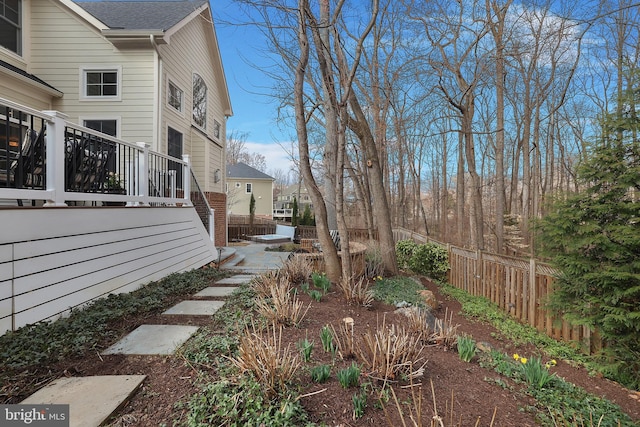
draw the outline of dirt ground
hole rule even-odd
[[[518,391],[519,385],[505,388],[490,380],[500,376],[492,370],[480,367],[476,358],[470,363],[463,362],[455,351],[446,351],[439,345],[424,348],[424,357],[427,362],[424,375],[413,384],[397,383],[393,385],[404,413],[405,420],[409,426],[409,410],[415,411],[416,396],[421,395],[423,424],[428,426],[435,411],[447,421],[451,416],[455,422],[445,422],[445,426],[490,426],[515,426],[523,427],[537,425],[532,414],[522,409],[533,402]],[[354,389],[342,389],[334,373],[351,364],[351,360],[338,361],[332,369],[331,380],[322,384],[315,384],[310,380],[309,366],[331,363],[331,356],[321,350],[320,329],[328,323],[338,327],[344,317],[354,318],[355,333],[359,334],[382,323],[402,325],[407,321],[403,315],[393,313],[396,308],[376,302],[371,309],[348,306],[340,295],[332,292],[323,297],[321,302],[312,302],[306,294],[298,293],[305,304],[311,303],[311,307],[301,327],[289,327],[283,335],[295,350],[298,340],[306,338],[315,343],[310,362],[300,369],[296,387],[301,401],[313,421],[331,426],[402,426],[402,420],[392,400],[386,407],[386,413],[377,407],[374,395],[369,396],[366,411],[362,418],[354,420],[352,414]],[[128,374],[141,374],[148,375],[142,387],[123,407],[111,422],[111,426],[171,426],[175,419],[184,419],[184,408],[176,407],[175,403],[187,398],[198,390],[195,384],[196,372],[179,356],[143,356],[101,355],[97,352],[77,360],[68,360],[50,368],[47,377]],[[582,368],[575,368],[562,361],[552,371],[561,377],[617,404],[636,421],[640,419],[640,395],[601,377],[592,377]],[[460,304],[439,294],[436,286],[423,280],[425,287],[433,291],[440,305],[435,314],[442,319],[446,313],[453,313],[453,324],[459,324],[458,332],[470,335],[477,342],[486,342],[498,350],[530,356],[538,354],[535,348],[516,347],[504,339],[490,326],[469,320],[459,314]],[[156,316],[143,318],[131,317],[123,320],[131,331],[140,324],[185,324],[185,317]],[[33,389],[33,378],[43,377],[42,373],[25,372],[16,379],[15,397],[20,397],[20,387]],[[204,316],[196,316],[186,319],[190,324],[202,326],[211,324],[211,318]],[[375,379],[366,377],[366,373],[360,380],[375,383]],[[435,399],[431,391],[431,383],[435,392]],[[105,348],[112,343],[104,343]]]

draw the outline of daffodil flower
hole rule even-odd
[[[520,361],[522,364],[526,364],[528,360],[527,358],[523,357],[521,359],[520,357]]]
[[[517,354],[513,354],[513,359],[516,360],[516,361],[520,359],[520,356],[516,353]]]

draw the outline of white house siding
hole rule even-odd
[[[184,152],[191,155],[196,176],[204,191],[216,191],[212,171],[219,169],[224,172],[221,156],[212,156],[218,162],[205,166],[207,159],[212,160],[211,155],[206,157],[211,140],[215,140],[224,146],[225,126],[225,114],[221,100],[220,85],[214,70],[214,61],[211,57],[210,43],[214,43],[211,24],[205,16],[199,15],[171,36],[168,45],[159,46],[163,62],[162,94],[161,96],[163,109],[162,126],[162,145],[166,148],[166,127],[170,126],[184,134]],[[206,137],[199,132],[191,129],[192,121],[192,90],[194,73],[199,74],[207,83],[207,106]],[[184,110],[182,115],[167,105],[167,84],[168,78],[184,91]],[[214,120],[222,125],[218,139],[214,135]]]
[[[151,47],[147,50],[119,50],[101,36],[97,30],[56,3],[42,0],[32,5],[31,72],[35,74],[64,93],[63,99],[54,100],[54,109],[62,111],[69,116],[69,121],[80,122],[80,119],[119,118],[121,134],[117,137],[128,140],[151,142],[153,134],[154,81],[153,77],[154,57]],[[122,76],[121,101],[80,101],[80,88],[81,70],[83,66],[121,67]]]
[[[87,209],[83,208],[7,209],[0,211],[0,220],[11,225],[0,236],[0,333],[62,314],[93,299],[112,293],[130,292],[144,284],[173,273],[197,268],[217,258],[217,253],[194,208],[122,208]]]
[[[48,95],[21,80],[12,77],[8,77],[0,73],[0,97],[2,97],[37,110],[48,110],[52,108],[51,100],[51,96]]]
[[[191,162],[194,173],[202,190],[206,191],[207,184],[205,178],[204,180],[206,167],[205,163],[206,157],[206,146],[207,142],[204,136],[197,129],[192,129],[188,135],[191,142]]]
[[[209,161],[206,163],[209,165],[208,178],[209,188],[205,191],[223,193],[224,191],[224,177],[226,174],[222,166],[226,164],[224,157],[224,148],[212,142],[208,143],[208,155]],[[216,184],[215,180],[215,170],[219,168],[220,179]]]

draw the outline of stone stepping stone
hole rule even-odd
[[[216,285],[238,285],[250,282],[256,275],[246,274],[236,275],[229,277],[221,279],[215,282]]]
[[[25,405],[46,404],[69,404],[69,427],[95,427],[99,426],[126,402],[140,386],[147,375],[109,375],[107,376],[99,376],[60,378],[53,381],[20,403]]]
[[[106,355],[111,354],[152,355],[167,355],[172,354],[198,330],[198,326],[166,325],[141,325],[122,339],[101,353]]]
[[[194,296],[201,297],[226,297],[232,294],[238,287],[215,287],[211,286],[213,287],[208,287],[195,294]]]
[[[220,309],[224,305],[224,301],[213,301],[191,300],[187,300],[179,303],[162,313],[165,315],[212,315]]]

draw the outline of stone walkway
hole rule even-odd
[[[70,415],[69,426],[74,427],[86,427],[99,426],[129,399],[143,383],[146,375],[114,375],[89,377],[63,378],[53,381],[21,403],[26,404],[70,404]],[[228,296],[241,284],[248,283],[255,275],[280,268],[288,253],[265,251],[266,244],[251,244],[249,245],[222,249],[222,259],[228,259],[221,268],[237,273],[232,276],[218,281],[194,295],[199,300],[185,300],[166,310],[163,314],[175,316],[212,315],[224,305],[224,298]],[[199,327],[187,325],[141,325],[122,339],[105,350],[102,354],[147,355],[171,355],[197,331]]]

